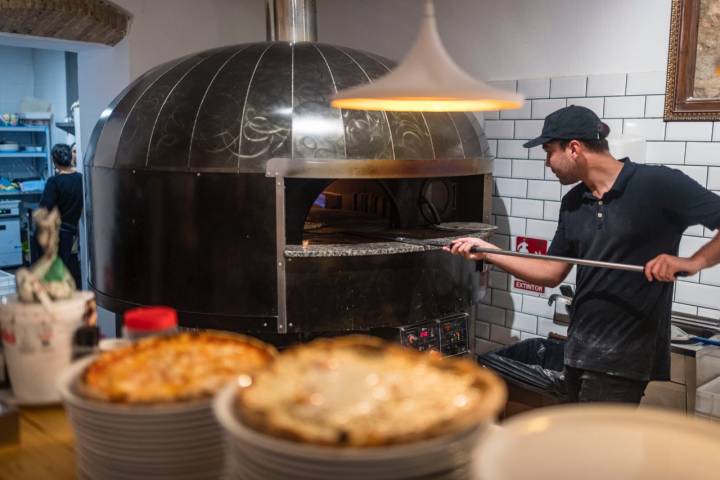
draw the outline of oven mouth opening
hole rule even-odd
[[[475,220],[463,221],[460,215],[469,208],[458,204],[460,185],[452,178],[427,178],[423,179],[373,179],[307,180],[286,179],[286,232],[285,253],[286,257],[319,257],[381,255],[411,253],[438,250],[465,235],[488,239],[495,227]]]

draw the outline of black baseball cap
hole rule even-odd
[[[598,140],[606,137],[609,132],[609,127],[601,121],[597,115],[591,110],[583,106],[569,105],[550,114],[545,118],[541,135],[523,144],[523,147],[528,148],[534,147],[555,140]]]

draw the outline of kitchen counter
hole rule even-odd
[[[62,480],[75,478],[75,466],[74,437],[64,410],[60,405],[45,407],[20,407],[20,443],[15,445],[0,446],[0,480],[24,480],[45,479]]]

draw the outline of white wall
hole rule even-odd
[[[50,102],[53,115],[53,125],[51,133],[51,139],[53,143],[67,143],[67,133],[56,127],[54,123],[64,121],[67,114],[67,96],[66,73],[65,52],[61,51],[32,49],[34,73],[34,97]]]
[[[51,102],[54,121],[65,119],[66,113],[66,94],[65,61],[64,52],[58,51],[0,45],[0,70],[2,74],[0,80],[0,113],[15,113],[19,111],[21,100],[25,97],[33,97]],[[64,142],[67,134],[54,126],[51,133],[53,142]]]
[[[19,48],[0,45],[0,86],[0,114],[7,113],[16,113],[19,109],[20,100],[26,96],[33,96],[34,82],[34,73],[32,49],[26,48]]]
[[[436,16],[441,37],[450,54],[463,68],[482,79],[511,79],[541,76],[664,70],[667,56],[671,0],[435,0]],[[416,34],[423,2],[419,0],[318,0],[320,41],[369,50],[398,60],[407,52]]]

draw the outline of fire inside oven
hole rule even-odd
[[[429,248],[442,246],[443,242],[464,233],[473,233],[472,225],[483,219],[483,203],[468,201],[473,192],[483,191],[483,176],[469,177],[408,179],[368,179],[310,180],[286,179],[286,243],[289,248],[300,248],[321,253],[323,249],[353,250],[353,245],[366,245],[396,243],[396,248],[405,247],[414,243],[419,247],[424,241]],[[462,223],[469,227],[463,231]],[[469,219],[476,222],[462,222]],[[403,246],[403,240],[410,243]]]

